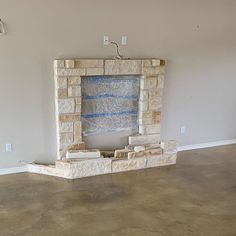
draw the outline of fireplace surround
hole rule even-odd
[[[161,115],[165,68],[165,61],[158,59],[123,59],[119,60],[111,59],[60,59],[54,61],[55,97],[57,134],[57,160],[55,164],[47,166],[34,164],[28,165],[29,171],[37,173],[52,175],[71,179],[102,174],[160,166],[174,164],[176,163],[177,153],[176,142],[173,140],[161,142],[160,138],[161,126]],[[82,113],[82,98],[81,81],[89,76],[108,76],[112,77],[125,76],[139,76],[140,80],[138,106],[138,133],[128,137],[129,142],[128,146],[123,149],[111,151],[97,150],[87,150],[82,134],[83,128],[81,113]]]

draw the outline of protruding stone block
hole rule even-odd
[[[138,145],[152,144],[156,144],[160,142],[160,134],[153,134],[149,135],[139,135],[129,136],[129,145],[135,146]]]
[[[103,69],[104,65],[104,60],[102,59],[78,59],[80,60],[75,60],[75,67],[78,68],[98,68],[102,67]]]
[[[75,64],[74,60],[65,60],[65,67],[68,68],[74,68]]]
[[[129,150],[125,149],[118,149],[120,150],[115,150],[114,157],[117,158],[128,158],[128,154]]]
[[[98,150],[68,150],[66,157],[68,159],[87,159],[100,158],[101,156],[100,151]]]
[[[65,61],[63,60],[54,60],[54,68],[64,68],[65,66]]]
[[[141,169],[146,167],[146,158],[132,158],[134,159],[120,160],[113,160],[112,163],[112,172],[120,172],[132,170]]]
[[[155,148],[151,149],[148,149],[143,151],[137,152],[129,152],[128,155],[128,159],[140,157],[146,157],[155,155],[159,155],[162,154],[162,149],[160,148]]]

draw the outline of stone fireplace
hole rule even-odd
[[[123,59],[119,60],[105,59],[65,59],[65,60],[54,60],[55,90],[56,120],[57,130],[57,160],[54,166],[29,165],[29,170],[33,172],[52,175],[71,179],[75,178],[131,170],[167,165],[175,164],[177,155],[176,142],[172,140],[163,142],[160,141],[162,100],[164,84],[165,61],[158,59]],[[92,133],[108,131],[118,133],[123,129],[132,129],[133,133],[127,137],[127,145],[121,149],[107,150],[87,149],[88,143],[84,142],[86,134],[94,135]],[[101,103],[101,101],[95,99],[102,99],[107,103]],[[118,89],[113,92],[113,87]]]

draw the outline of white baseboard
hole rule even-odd
[[[22,167],[18,167],[8,168],[0,169],[0,175],[4,175],[11,174],[20,173],[27,172],[28,170],[27,166],[20,166]]]
[[[178,151],[184,151],[189,150],[200,149],[204,148],[220,146],[232,144],[236,144],[236,139],[233,139],[229,140],[225,140],[212,142],[196,144],[190,145],[180,146],[178,147]]]

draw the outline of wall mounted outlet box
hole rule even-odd
[[[109,45],[109,36],[103,36],[103,45]]]
[[[186,127],[184,126],[183,125],[180,129],[180,133],[183,134],[186,132]]]
[[[12,152],[12,144],[8,143],[6,144],[5,145],[5,152],[9,153]]]
[[[121,45],[127,45],[127,36],[122,36],[121,43]]]

